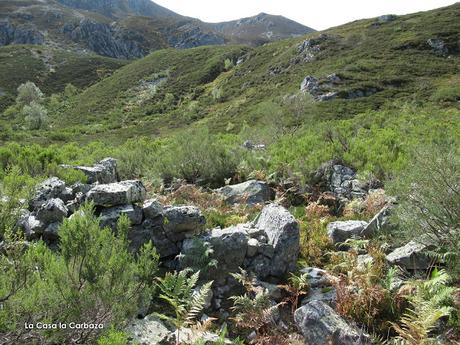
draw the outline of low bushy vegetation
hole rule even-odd
[[[137,258],[128,252],[127,232],[129,225],[127,218],[121,218],[118,224],[116,237],[110,229],[101,229],[97,218],[93,215],[92,206],[88,205],[83,208],[71,219],[64,221],[59,230],[60,242],[60,252],[54,252],[41,242],[28,245],[22,241],[18,241],[15,234],[10,231],[6,234],[6,252],[0,256],[0,267],[2,278],[0,285],[0,333],[3,339],[9,341],[46,344],[57,343],[91,343],[103,332],[103,328],[109,326],[120,327],[138,311],[138,306],[150,300],[152,291],[152,283],[157,271],[158,256],[151,243],[144,246]],[[72,323],[94,325],[89,328],[41,328],[24,326],[29,324],[37,326],[37,323],[50,324],[64,323],[68,325]]]

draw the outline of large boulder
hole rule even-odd
[[[245,203],[249,205],[264,203],[268,201],[273,199],[274,195],[271,189],[265,181],[250,180],[243,183],[223,187],[217,190],[218,193],[222,195],[224,199],[228,204]]]
[[[53,198],[45,202],[37,211],[36,218],[46,224],[49,224],[57,222],[61,222],[68,214],[68,210],[63,201],[57,198]]]
[[[206,221],[199,208],[192,206],[170,206],[164,208],[163,214],[164,218],[163,227],[166,235],[171,241],[176,242],[180,241],[188,237],[199,234],[205,228]]]
[[[214,251],[213,256],[217,261],[217,267],[209,270],[206,275],[209,278],[217,280],[227,278],[229,273],[238,272],[240,267],[243,267],[244,260],[247,252],[248,240],[249,240],[246,229],[244,225],[238,225],[223,229],[219,229],[219,228],[212,230],[207,239],[211,245]],[[186,247],[185,242],[183,247]]]
[[[118,181],[117,161],[112,158],[106,158],[91,167],[83,166],[72,166],[64,165],[61,167],[78,170],[82,172],[86,175],[88,184],[92,184],[97,183],[101,184],[105,184],[114,183]]]
[[[145,199],[146,189],[140,180],[129,180],[116,183],[105,184],[97,185],[90,190],[87,194],[87,200],[94,202],[95,205],[107,207],[130,204],[143,201]]]
[[[300,239],[299,228],[299,224],[291,214],[282,206],[275,204],[265,206],[254,225],[255,228],[263,230],[267,236],[268,244],[273,247],[274,251],[271,261],[270,275],[275,276],[283,276],[286,272],[295,270],[299,251],[299,243]]]
[[[356,328],[350,325],[328,305],[320,301],[316,300],[308,303],[295,311],[294,317],[297,327],[301,332],[305,339],[305,344],[312,345],[347,345],[370,344],[366,337]]]
[[[368,224],[364,221],[348,220],[350,221],[339,221],[333,222],[328,224],[327,229],[327,233],[333,244],[342,243],[349,239],[361,237],[363,231]]]
[[[36,209],[43,205],[47,201],[52,198],[60,198],[62,193],[66,192],[66,186],[64,182],[56,177],[51,177],[38,185],[35,191],[34,195],[31,199],[29,203],[31,210]]]
[[[398,248],[386,256],[387,261],[392,265],[397,265],[408,270],[424,270],[429,269],[432,263],[432,259],[428,256],[426,252],[428,248],[425,244],[417,243],[416,241],[412,241],[403,246]]]
[[[46,227],[46,226],[43,222],[36,218],[36,216],[27,212],[20,217],[18,221],[18,225],[20,229],[22,229],[27,240],[38,239],[43,233]]]
[[[100,214],[100,227],[109,227],[115,229],[119,219],[122,215],[126,215],[130,221],[132,225],[138,225],[142,223],[143,216],[142,209],[135,205],[122,205],[103,209]]]

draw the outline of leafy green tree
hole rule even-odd
[[[44,95],[40,89],[33,82],[29,81],[25,83],[20,85],[17,90],[18,94],[16,100],[17,104],[21,106],[30,105],[34,102],[40,104],[44,99]]]
[[[36,130],[45,128],[47,124],[47,111],[45,107],[33,101],[30,105],[24,105],[22,112],[25,118],[26,123],[28,128],[32,130]]]

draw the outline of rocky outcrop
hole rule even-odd
[[[338,221],[327,224],[327,232],[329,237],[333,244],[337,244],[342,243],[349,239],[359,238],[363,235],[363,231],[368,224],[364,221],[348,220],[350,221]]]
[[[442,39],[436,38],[431,38],[426,41],[428,45],[436,55],[445,57],[449,54],[449,50],[446,44]]]
[[[144,57],[148,52],[141,47],[138,40],[128,39],[129,33],[124,29],[116,25],[110,25],[97,22],[86,18],[77,23],[68,23],[64,25],[62,31],[67,37],[75,42],[84,43],[91,50],[101,55],[116,58],[129,59]],[[135,35],[135,33],[130,34]]]
[[[350,325],[328,305],[320,301],[312,301],[295,311],[294,319],[298,328],[301,332],[305,339],[305,344],[326,345],[347,345],[370,344],[366,337],[356,328]]]
[[[301,83],[300,88],[300,92],[307,93],[313,97],[313,99],[320,102],[325,101],[329,101],[337,98],[346,99],[353,99],[372,96],[380,90],[375,87],[368,87],[360,89],[346,90],[339,89],[338,86],[344,81],[335,73],[322,78],[317,78],[310,75],[305,77]]]
[[[383,187],[380,182],[375,180],[365,182],[358,180],[355,170],[345,165],[341,162],[332,160],[321,165],[311,176],[311,183],[322,191],[329,191],[331,192],[340,199],[353,199],[357,198],[361,199],[365,197],[369,191],[369,190]]]
[[[216,192],[222,195],[225,201],[229,204],[244,203],[250,205],[259,204],[264,203],[268,201],[273,200],[274,196],[273,192],[266,182],[262,181],[250,180],[239,184],[226,186],[216,190]]]
[[[240,267],[262,279],[269,277],[281,277],[289,271],[295,269],[299,250],[299,225],[293,216],[284,208],[275,204],[270,204],[263,209],[256,223],[241,224],[222,229],[216,228],[198,238],[210,244],[213,250],[212,259],[217,260],[217,266],[209,269],[202,274],[224,285],[230,273],[239,272]],[[183,245],[181,255],[188,255],[193,252],[194,239],[187,239]]]
[[[433,262],[433,261],[427,254],[427,250],[429,249],[426,245],[412,241],[405,245],[396,249],[392,252],[386,256],[386,258],[389,264],[399,266],[407,270],[425,270],[430,268]]]
[[[40,45],[44,43],[44,36],[33,24],[15,25],[11,24],[9,20],[0,20],[0,46],[3,46],[13,44],[25,44]]]

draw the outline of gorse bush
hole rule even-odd
[[[0,268],[2,276],[0,287],[0,299],[3,303],[0,309],[0,335],[5,339],[16,339],[18,343],[62,344],[89,343],[95,340],[103,330],[99,328],[79,329],[68,327],[64,329],[27,329],[22,326],[26,323],[42,323],[51,324],[60,322],[70,325],[69,323],[101,325],[105,328],[122,326],[128,319],[136,314],[138,306],[151,298],[152,284],[158,265],[158,256],[151,243],[145,245],[136,258],[128,252],[127,231],[130,223],[125,216],[118,221],[117,236],[108,228],[100,229],[98,218],[94,216],[91,205],[86,205],[70,219],[65,220],[59,229],[60,245],[60,253],[53,252],[41,242],[26,247],[13,239],[8,240],[7,253],[0,256]]]
[[[399,196],[400,204],[398,208],[398,218],[401,224],[401,236],[408,240],[416,239],[422,243],[436,246],[436,253],[449,264],[451,268],[458,272],[460,260],[460,156],[457,149],[442,145],[421,148],[414,153],[410,168],[400,174],[392,186],[393,193]]]
[[[156,168],[164,181],[171,182],[173,178],[181,178],[191,183],[206,184],[213,186],[219,186],[224,185],[224,180],[233,176],[236,172],[240,158],[240,154],[235,146],[226,144],[224,140],[220,140],[218,136],[210,134],[206,128],[187,131],[178,136],[168,145],[163,148],[158,154],[158,160],[156,164]]]

